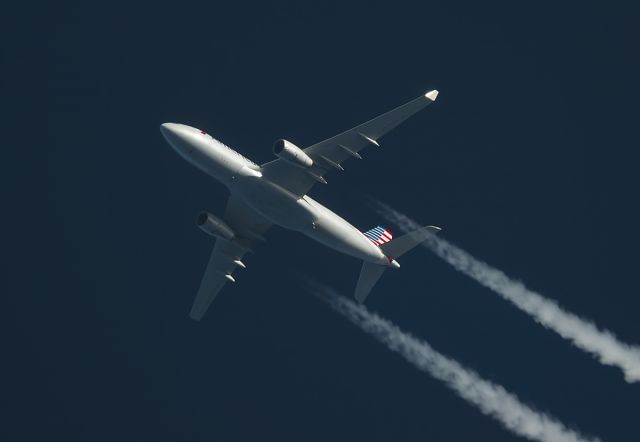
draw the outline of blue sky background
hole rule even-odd
[[[6,279],[3,300],[3,385],[0,439],[10,441],[53,440],[251,441],[255,440],[506,441],[518,439],[341,318],[295,282],[295,274],[305,273],[351,296],[361,264],[294,233],[274,228],[232,287],[225,288],[201,324],[186,317],[213,242],[195,227],[195,215],[203,209],[222,214],[226,189],[180,159],[160,137],[159,123],[173,121],[198,126],[259,164],[272,159],[271,143],[281,136],[306,147],[437,87],[441,92],[437,102],[381,141],[382,149],[366,152],[365,161],[345,163],[346,173],[328,176],[329,186],[316,186],[312,195],[364,230],[380,224],[397,231],[366,206],[365,194],[379,198],[421,222],[442,226],[447,239],[577,313],[613,331],[624,341],[640,345],[637,281],[640,89],[638,13],[634,8],[587,2],[522,3],[518,2],[323,3],[163,2],[129,5],[57,4],[16,6],[5,15],[3,30],[3,111]],[[385,275],[368,300],[369,307],[482,375],[516,393],[524,401],[589,434],[616,441],[638,441],[639,384],[626,384],[618,368],[604,367],[421,248],[402,259],[402,270]]]

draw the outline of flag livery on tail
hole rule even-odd
[[[378,247],[388,261],[388,265],[379,263],[374,263],[364,260],[356,288],[355,295],[356,300],[361,303],[364,302],[368,295],[383,273],[388,267],[398,269],[401,265],[395,260],[427,239],[429,235],[438,232],[440,228],[433,226],[427,226],[393,239],[391,233],[383,227],[377,227],[363,233],[365,236]]]
[[[365,232],[364,231],[364,235],[375,244],[379,246],[390,241],[394,236],[387,230],[380,226],[378,226]]]

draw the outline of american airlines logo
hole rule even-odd
[[[380,226],[374,228],[365,232],[364,231],[364,235],[375,244],[379,246],[390,241],[394,236],[387,230]]]

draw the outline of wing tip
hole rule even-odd
[[[438,232],[442,230],[443,229],[437,226],[429,225],[430,226],[426,226],[435,232]]]
[[[439,93],[439,91],[435,89],[426,93],[425,96],[428,99],[432,101],[435,101]]]

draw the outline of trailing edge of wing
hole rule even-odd
[[[357,284],[354,296],[359,303],[363,303],[377,282],[385,271],[386,267],[376,264],[370,263],[365,261],[362,266],[360,275]]]

